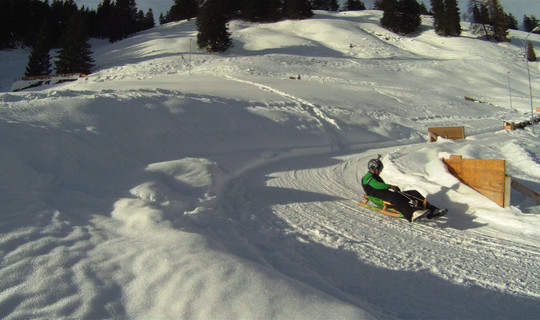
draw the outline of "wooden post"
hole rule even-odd
[[[507,207],[510,203],[510,186],[511,178],[506,176],[505,169],[505,160],[462,159],[462,156],[453,155],[448,159],[442,159],[447,166],[449,172],[461,181],[493,201],[502,207]]]

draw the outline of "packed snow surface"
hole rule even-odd
[[[23,75],[29,49],[0,52],[0,166],[0,319],[105,319],[534,319],[540,314],[540,204],[512,189],[510,206],[503,209],[449,174],[441,159],[454,154],[473,159],[506,159],[506,175],[533,190],[540,191],[540,126],[513,131],[503,130],[503,121],[524,121],[532,117],[524,46],[526,34],[513,30],[511,43],[494,43],[472,35],[465,23],[462,37],[448,38],[436,36],[428,16],[417,33],[403,38],[379,27],[380,11],[317,13],[313,19],[262,24],[233,21],[229,25],[235,47],[225,54],[208,54],[196,50],[196,28],[192,20],[160,26],[115,43],[92,40],[96,72],[78,81],[10,92],[12,82]],[[385,181],[405,189],[417,189],[449,214],[439,220],[411,223],[360,207],[361,179],[369,159],[382,154]],[[465,126],[466,139],[426,143],[428,127]],[[539,105],[539,62],[529,63],[534,105]],[[540,48],[540,36],[532,35],[528,38]]]

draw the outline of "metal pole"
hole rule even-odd
[[[540,30],[540,27],[535,27],[534,29],[529,32],[525,39],[525,58],[527,67],[529,86],[530,95],[531,115],[531,125],[533,134],[535,133],[534,128],[534,111],[533,104],[532,89],[530,71],[529,67],[528,52],[528,37],[534,32]]]
[[[190,42],[189,59],[189,75],[191,75],[191,69],[192,65],[191,67],[192,59],[192,40],[194,39],[190,38]]]
[[[513,108],[512,101],[511,91],[510,78],[510,72],[507,72],[508,78],[508,83],[509,93],[510,105],[511,109]]]

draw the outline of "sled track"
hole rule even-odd
[[[356,201],[361,190],[360,180],[364,165],[376,151],[336,157],[324,156],[306,159],[292,159],[250,172],[231,183],[224,197],[222,208],[226,217],[243,226],[241,230],[251,230],[241,235],[248,248],[233,248],[249,259],[269,266],[295,279],[313,286],[335,297],[366,308],[383,309],[390,319],[408,310],[425,309],[426,318],[443,318],[449,314],[438,311],[460,301],[463,308],[451,315],[469,318],[479,315],[505,316],[493,304],[506,308],[506,312],[518,308],[539,309],[540,282],[534,272],[540,265],[540,251],[535,248],[475,233],[473,228],[465,225],[461,230],[448,223],[458,214],[451,212],[440,220],[418,223],[409,223],[404,220],[385,216],[359,206]],[[404,304],[399,302],[409,295],[418,295],[420,300]],[[486,300],[486,306],[467,306],[469,300],[477,301]],[[364,305],[367,300],[373,305]]]

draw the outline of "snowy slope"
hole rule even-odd
[[[258,24],[234,21],[230,24],[235,46],[226,55],[197,52],[193,20],[157,27],[120,42],[93,41],[95,72],[80,81],[10,93],[11,82],[23,74],[28,50],[1,52],[0,103],[0,234],[0,317],[4,319],[51,318],[317,319],[534,319],[540,310],[540,205],[513,190],[510,208],[501,208],[449,175],[439,158],[458,153],[466,158],[506,159],[508,176],[534,190],[540,190],[540,130],[502,131],[502,121],[522,121],[531,117],[529,91],[523,46],[524,33],[514,31],[512,43],[498,44],[477,39],[465,28],[462,38],[442,38],[435,35],[428,16],[418,33],[406,38],[393,34],[379,27],[380,11],[319,13],[311,20]],[[433,204],[450,209],[448,216],[435,222],[411,223],[377,214],[357,205],[367,161],[378,154],[384,155],[384,179],[405,189],[419,189]],[[427,127],[465,125],[467,139],[425,144]],[[530,63],[533,92],[539,91],[540,64]],[[487,103],[465,101],[466,95]],[[529,37],[538,45],[540,37],[533,35]]]

